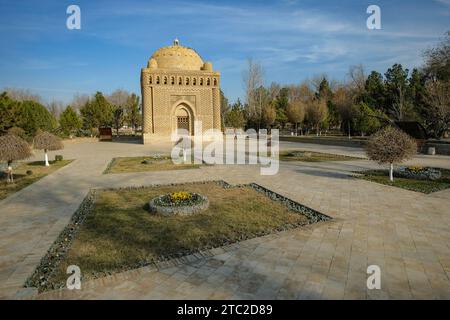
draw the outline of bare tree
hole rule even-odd
[[[61,114],[64,109],[64,104],[62,101],[54,100],[49,104],[47,105],[47,109],[48,109],[55,119],[59,119],[60,114]]]
[[[4,91],[6,91],[8,95],[12,100],[23,101],[34,101],[43,104],[43,100],[41,96],[35,93],[28,89],[12,88],[5,88]]]
[[[362,93],[365,89],[365,85],[367,77],[365,73],[364,66],[361,64],[357,65],[349,66],[349,70],[348,75],[350,79],[350,83],[353,89],[354,88],[358,93]]]
[[[125,107],[125,105],[126,105],[130,95],[130,93],[122,89],[115,89],[110,95],[106,96],[106,98],[111,105]]]
[[[70,104],[70,106],[75,110],[73,111],[81,110],[79,109],[86,105],[86,103],[90,100],[90,96],[85,94],[81,94],[77,93],[78,94],[75,94]]]
[[[427,90],[426,101],[429,106],[426,118],[428,119],[429,125],[432,129],[435,136],[440,137],[447,131],[450,123],[450,80],[447,81],[431,80],[426,85]]]
[[[316,134],[318,137],[321,133],[321,129],[320,131],[321,126],[326,119],[328,115],[328,110],[326,102],[324,99],[316,99],[311,101],[307,104],[306,111],[306,117],[309,123],[315,127],[316,129]]]
[[[349,89],[342,85],[334,92],[333,98],[333,102],[342,121],[347,124],[348,138],[351,139],[351,123],[354,116],[355,112],[352,95]],[[340,125],[345,125],[344,123]]]
[[[444,81],[450,79],[450,29],[445,35],[441,42],[434,47],[425,51],[424,54],[425,60],[425,64],[423,70],[429,79],[434,80],[442,80]]]
[[[306,110],[305,104],[299,99],[301,98],[298,98],[294,101],[289,103],[289,104],[286,111],[287,115],[288,118],[291,123],[295,124],[295,133],[297,136],[298,132],[298,123],[304,122],[303,121],[305,117],[305,108]]]
[[[310,87],[316,92],[318,92],[321,84],[324,79],[328,80],[328,76],[324,73],[322,74],[314,75],[312,79],[308,82],[310,82]]]
[[[389,163],[390,167],[389,173],[390,181],[394,181],[393,173],[394,163],[402,162],[409,159],[417,153],[417,142],[407,134],[400,130],[391,126],[387,126],[375,134],[369,141],[366,147],[366,151],[369,159],[376,161],[381,164]]]
[[[123,126],[125,119],[125,110],[130,98],[130,94],[126,91],[122,89],[117,89],[110,94],[111,95],[106,96],[107,101],[112,105],[113,109],[113,126],[116,131],[116,135],[119,136],[119,129]]]
[[[268,89],[270,98],[271,100],[275,100],[279,94],[281,89],[281,87],[278,83],[274,82],[272,82]]]
[[[254,63],[252,59],[248,59],[248,66],[247,70],[243,74],[243,79],[245,91],[245,99],[248,110],[247,111],[249,118],[256,122],[260,126],[262,118],[262,112],[263,110],[261,102],[262,100],[260,96],[258,100],[258,97],[258,89],[264,86],[263,69],[260,64],[255,62]],[[260,90],[259,94],[261,94]]]
[[[309,82],[308,81],[304,81],[300,84],[299,88],[299,92],[300,100],[304,103],[306,103],[314,99],[314,92]]]

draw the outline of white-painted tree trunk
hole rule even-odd
[[[393,182],[394,180],[393,173],[394,167],[392,163],[390,165],[390,174],[389,172],[390,177],[390,181]]]
[[[47,150],[43,151],[45,152],[45,166],[49,166],[48,155]]]
[[[7,183],[12,183],[14,182],[13,173],[12,162],[10,161],[8,161],[7,174]]]

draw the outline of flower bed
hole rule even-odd
[[[295,150],[293,151],[280,152],[280,161],[294,161],[311,162],[334,161],[360,160],[360,158],[357,158],[343,155],[323,153],[316,152],[312,151]]]
[[[441,170],[434,168],[429,167],[411,166],[407,167],[403,166],[394,172],[395,176],[406,178],[421,180],[431,180],[433,181],[438,180],[442,177],[442,173]]]
[[[355,177],[383,184],[397,187],[413,191],[420,192],[427,194],[444,190],[450,187],[450,170],[441,168],[426,168],[422,169],[418,167],[409,167],[409,169],[395,169],[394,174],[395,178],[393,182],[389,180],[389,174],[387,170],[368,170],[363,172],[359,172]]]
[[[149,208],[150,212],[155,213],[159,213],[163,215],[171,215],[175,214],[186,215],[192,214],[208,208],[209,206],[209,202],[208,198],[202,195],[195,193],[182,191],[180,192],[175,192],[168,194],[162,195],[153,199],[149,203]]]

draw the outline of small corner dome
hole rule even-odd
[[[212,72],[212,63],[210,62],[205,62],[202,68],[205,72],[206,71]]]
[[[156,69],[158,68],[158,64],[156,60],[153,58],[151,58],[148,62],[147,67],[151,69]]]

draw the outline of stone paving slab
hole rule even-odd
[[[74,162],[0,202],[0,298],[75,299],[252,299],[444,299],[450,299],[450,198],[445,190],[430,196],[348,177],[349,171],[377,166],[365,160],[334,163],[283,163],[278,174],[273,177],[260,175],[258,166],[214,166],[193,170],[101,175],[112,157],[149,155],[153,152],[163,153],[170,149],[167,145],[146,146],[133,144],[76,141],[67,143],[63,154],[66,159],[75,158]],[[314,225],[247,241],[225,252],[216,251],[195,261],[182,261],[178,264],[154,269],[136,270],[86,282],[80,291],[63,290],[34,296],[35,292],[21,287],[51,244],[62,230],[90,188],[187,182],[220,179],[233,184],[254,182],[294,200],[333,217],[333,221]],[[366,267],[371,264],[378,264],[382,270],[382,290],[371,291],[366,288]],[[442,167],[450,167],[448,157],[420,157],[412,161]],[[300,144],[286,146],[282,144],[283,148],[312,148],[316,151],[329,152],[329,148]],[[344,148],[333,147],[346,155],[349,151]]]

